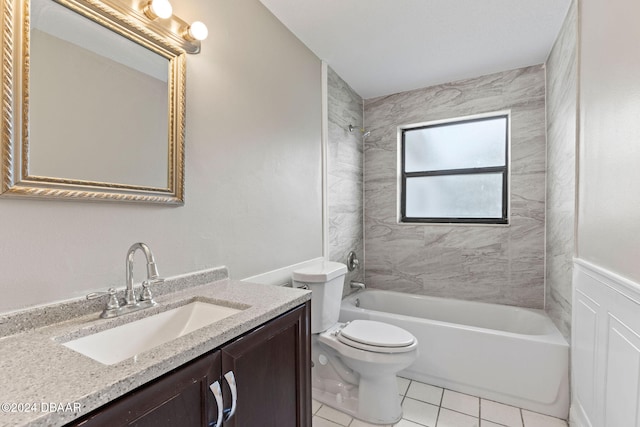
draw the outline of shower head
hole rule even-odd
[[[371,132],[372,131],[368,131],[366,132],[362,135],[362,137],[363,139],[369,137]]]
[[[356,128],[351,124],[349,124],[347,128],[347,129],[349,132],[353,132]],[[365,129],[363,128],[361,128],[359,129],[361,133],[365,134]],[[368,135],[368,132],[367,133]]]

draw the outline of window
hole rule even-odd
[[[423,223],[508,224],[508,154],[509,116],[505,112],[487,117],[474,118],[409,127],[401,129],[401,181],[400,214],[402,222]]]

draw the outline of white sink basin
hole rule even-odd
[[[63,345],[95,360],[106,365],[112,365],[192,332],[241,311],[237,309],[205,302],[196,301],[188,304],[129,323],[64,343]]]

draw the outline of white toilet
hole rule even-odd
[[[306,287],[312,291],[311,306],[312,356],[313,360],[312,377],[313,398],[361,420],[376,424],[391,424],[400,420],[402,413],[396,378],[396,374],[413,363],[417,356],[417,340],[413,335],[401,328],[380,322],[365,320],[355,320],[349,323],[338,323],[344,278],[347,271],[346,265],[335,262],[323,261],[292,273],[293,287]]]

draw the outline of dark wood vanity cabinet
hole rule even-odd
[[[231,371],[235,373],[238,397],[236,414],[224,423],[224,427],[238,427],[265,426],[282,427],[311,426],[310,331],[310,305],[308,303],[264,325],[221,349],[222,374]]]
[[[215,414],[217,410],[214,399],[208,385],[220,379],[220,352],[216,351],[169,373],[159,379],[132,392],[100,408],[85,418],[73,422],[68,426],[149,426],[167,427],[172,426],[189,427],[214,425],[208,422],[215,419]]]
[[[204,426],[221,427],[311,427],[310,330],[310,303],[302,305],[264,324],[219,348],[98,409],[87,416],[67,425],[89,427],[98,426],[179,427]],[[223,409],[225,421],[218,423],[218,407],[210,386],[216,382],[220,384],[224,403]],[[232,387],[224,375],[230,376],[229,372],[233,373],[236,384],[236,407],[232,416],[233,398]]]

